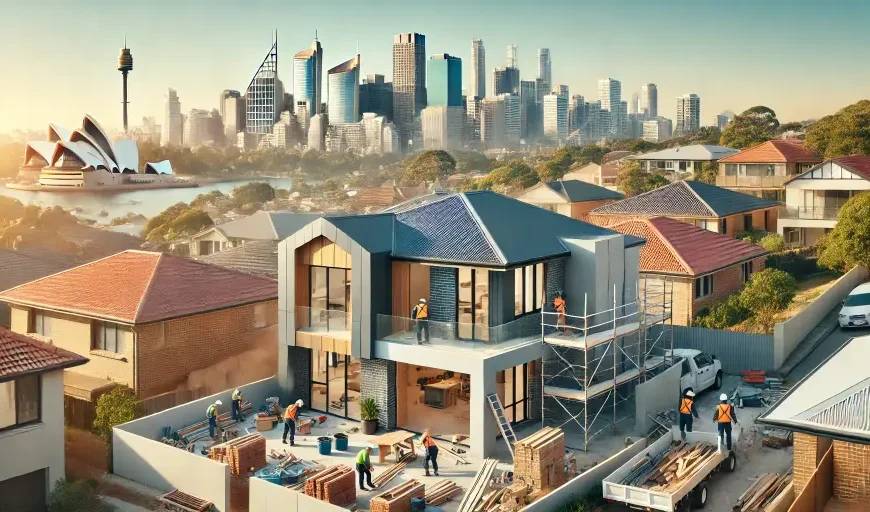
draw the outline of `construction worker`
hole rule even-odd
[[[562,296],[562,292],[558,291],[554,300],[553,304],[555,309],[558,314],[556,321],[556,329],[559,330],[559,325],[561,321],[563,327],[561,330],[562,332],[566,332],[566,301]]]
[[[429,326],[428,317],[429,319],[427,301],[422,297],[412,310],[412,319],[416,320],[416,335],[418,344],[422,344],[421,339],[421,334],[425,329],[425,342],[429,344],[430,338]]]
[[[720,447],[724,437],[727,449],[730,451],[732,446],[732,422],[737,423],[737,417],[733,405],[728,403],[728,396],[725,392],[720,395],[720,404],[718,404],[714,413],[714,420],[717,424],[720,441]]]
[[[435,441],[432,437],[429,428],[425,429],[421,438],[421,442],[426,452],[425,461],[425,475],[430,477],[429,468],[429,461],[431,460],[435,476],[438,476],[438,472],[437,457],[439,449]]]
[[[218,406],[222,405],[221,400],[217,400],[208,407],[206,413],[209,426],[209,435],[213,440],[215,437],[215,431],[218,426],[217,420],[219,415]]]
[[[299,399],[295,403],[288,406],[284,413],[284,421],[285,425],[282,440],[282,444],[287,444],[287,435],[290,434],[290,445],[294,447],[296,421],[298,417],[299,408],[304,405],[303,399]]]
[[[682,439],[685,440],[685,432],[692,432],[693,428],[693,418],[699,418],[694,402],[694,393],[691,389],[687,389],[684,394],[679,407],[680,420],[679,421],[680,430]]]
[[[372,451],[372,447],[370,444],[359,452],[356,458],[356,467],[359,477],[359,487],[361,490],[368,491],[364,484],[366,482],[372,491],[377,488],[372,482],[371,477],[371,473],[373,469],[370,460],[370,455]]]
[[[241,392],[237,387],[232,394],[231,409],[232,407],[232,419],[238,421],[243,421],[244,419],[241,413],[241,408],[243,397]]]

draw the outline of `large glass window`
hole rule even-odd
[[[312,328],[318,328],[330,331],[349,330],[348,319],[349,315],[351,274],[350,270],[339,268],[312,266],[310,277],[310,324]]]
[[[360,361],[348,355],[316,350],[312,350],[311,405],[312,409],[356,420],[360,420],[360,396],[361,382]]]
[[[41,415],[40,376],[35,374],[0,383],[0,430],[12,428],[40,421]]]
[[[515,316],[521,316],[524,314],[539,311],[545,299],[546,280],[545,275],[545,264],[540,263],[535,265],[531,265],[515,269]]]
[[[501,371],[497,377],[498,382],[503,384],[503,388],[499,385],[499,398],[502,400],[505,416],[510,423],[515,424],[525,420],[528,416],[528,406],[527,393],[529,364],[523,364],[518,366]]]
[[[93,349],[106,351],[121,354],[125,353],[125,332],[123,327],[117,324],[108,322],[95,321],[92,325],[93,341],[92,345]]]
[[[489,316],[489,303],[488,290],[489,280],[488,271],[479,269],[459,268],[458,273],[457,308],[458,336],[465,339],[488,340]]]

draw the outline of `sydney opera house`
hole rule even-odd
[[[138,148],[135,140],[125,139],[112,141],[92,116],[85,115],[80,128],[71,131],[54,124],[49,124],[47,141],[32,141],[26,144],[24,160],[16,183],[8,183],[6,187],[31,190],[69,190],[106,191],[197,186],[193,183],[177,179],[168,160],[146,164],[140,171]]]

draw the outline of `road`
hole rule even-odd
[[[830,333],[815,349],[786,376],[787,380],[791,383],[795,383],[807,375],[847,341],[853,337],[864,336],[870,334],[870,330],[866,329],[853,329],[845,330],[838,328]]]

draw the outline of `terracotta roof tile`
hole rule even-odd
[[[744,150],[734,155],[719,160],[720,163],[818,163],[822,161],[821,157],[804,147],[802,143],[794,141],[782,140],[771,140]]]
[[[694,276],[706,274],[768,253],[762,247],[725,235],[709,231],[674,219],[663,217],[654,217],[649,219],[634,219],[611,225],[610,229],[623,233],[645,238],[647,243],[640,251],[640,271],[645,272],[656,272]]]
[[[870,156],[863,156],[858,155],[854,156],[849,156],[836,158],[832,160],[835,163],[855,174],[867,180],[870,180]]]
[[[112,256],[10,289],[0,293],[0,300],[128,323],[146,323],[277,298],[277,283],[272,280],[167,254],[139,251],[125,251]]]
[[[88,359],[45,342],[0,327],[0,381],[8,380],[25,374],[72,367],[87,363]]]

